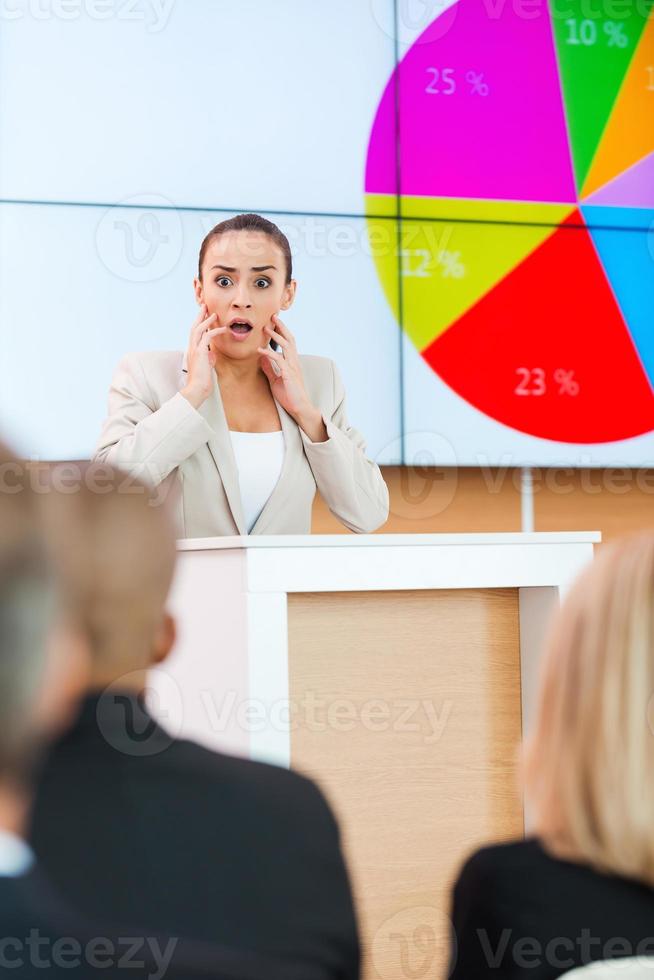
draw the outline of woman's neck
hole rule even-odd
[[[215,369],[219,383],[235,384],[249,386],[256,386],[261,382],[261,377],[265,377],[259,365],[259,356],[240,360],[233,359],[217,353]]]

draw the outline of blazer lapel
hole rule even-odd
[[[207,443],[221,478],[231,513],[240,535],[247,535],[243,513],[237,466],[225,415],[217,377],[214,371],[213,378],[213,392],[198,409],[216,434]],[[292,458],[303,454],[303,446],[297,423],[275,399],[275,404],[280,420],[284,437],[284,459],[279,479],[258,518],[249,533],[259,533],[269,522],[270,514],[274,511],[277,504],[285,498],[287,484],[290,478]],[[185,385],[187,374],[187,355],[185,351],[182,366],[182,378]]]
[[[211,427],[215,434],[207,441],[210,451],[221,478],[228,504],[240,536],[246,534],[238,476],[238,472],[223,406],[217,376],[213,371],[213,391],[198,410]],[[187,356],[185,352],[182,367],[183,376],[186,380],[187,364]]]

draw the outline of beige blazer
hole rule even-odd
[[[187,379],[186,354],[178,350],[125,354],[114,373],[108,397],[108,413],[92,458],[115,466],[160,488],[156,497],[162,500],[171,493],[179,537],[204,537],[246,534],[236,465],[216,374],[212,392],[197,411],[180,392]],[[346,422],[345,391],[335,363],[324,357],[299,355],[308,396],[321,413],[329,436],[325,443],[313,443],[293,419],[276,401],[286,445],[281,475],[250,534],[309,534],[313,501],[317,487],[330,510],[350,531],[371,533],[387,521],[389,502],[388,490],[378,466],[366,457],[363,436]]]

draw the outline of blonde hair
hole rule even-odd
[[[524,748],[524,788],[535,815],[534,830],[548,850],[560,857],[589,864],[599,870],[654,883],[654,531],[601,547],[594,561],[573,586],[552,626],[547,646],[534,731]]]

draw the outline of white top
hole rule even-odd
[[[256,536],[247,539],[234,535],[218,537],[198,537],[177,540],[177,551],[225,550],[296,548],[300,547],[309,549],[341,547],[349,548],[388,547],[401,548],[413,547],[430,548],[455,545],[466,546],[483,546],[539,544],[557,545],[566,544],[593,544],[602,542],[602,535],[600,531],[581,532],[531,532],[423,533],[407,534],[403,533],[339,534],[316,534],[298,535],[284,534]]]
[[[32,850],[23,840],[10,831],[0,829],[0,877],[18,877],[26,873],[33,864],[34,858]]]
[[[239,474],[239,482],[244,520],[248,534],[252,529],[278,481],[282,470],[285,448],[283,431],[266,432],[260,433],[229,431],[233,450]]]

